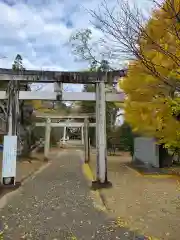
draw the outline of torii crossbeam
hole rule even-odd
[[[30,82],[36,82],[53,83],[57,81],[57,82],[68,83],[78,84],[82,84],[87,83],[85,84],[95,83],[99,81],[104,76],[104,72],[92,72],[88,71],[76,72],[56,71],[52,71],[32,70],[26,70],[20,71],[18,72],[11,69],[0,68],[0,80],[7,81],[13,81],[11,80]],[[114,71],[110,71],[106,72],[106,77],[105,82],[108,83],[113,83],[117,77],[121,77],[125,76],[126,72],[126,70],[118,70]]]

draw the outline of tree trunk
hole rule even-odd
[[[21,157],[26,158],[30,158],[31,150],[31,146],[34,144],[32,136],[32,130],[33,130],[32,126],[29,126],[24,129],[25,131],[25,135],[23,137],[23,143],[24,141],[22,152]]]

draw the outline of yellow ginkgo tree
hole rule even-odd
[[[179,147],[180,139],[180,124],[178,120],[179,113],[180,75],[180,4],[179,0],[161,0],[163,1],[150,0],[155,4],[151,16],[144,19],[138,8],[127,2],[131,1],[122,0],[115,3],[114,7],[105,0],[97,10],[90,11],[94,21],[92,21],[96,28],[103,33],[103,39],[99,39],[101,46],[100,51],[105,51],[103,55],[108,57],[112,61],[120,64],[125,60],[130,62],[128,69],[127,77],[121,81],[121,89],[123,89],[127,97],[124,104],[126,120],[132,125],[135,130],[146,135],[155,137],[161,142],[169,146]],[[89,46],[88,41],[91,31],[87,29],[84,34],[78,34],[81,43],[77,49],[83,60],[96,60],[92,50],[94,46]],[[100,55],[103,52],[94,52]],[[77,41],[77,34],[75,39]]]
[[[127,96],[125,103],[125,117],[135,130],[146,135],[155,137],[162,143],[166,144],[167,146],[180,147],[180,122],[178,117],[180,112],[180,100],[179,96],[180,90],[180,9],[179,0],[167,0],[156,10],[153,13],[151,18],[147,23],[145,27],[142,27],[137,41],[139,54],[134,61],[130,62],[127,77],[120,82],[120,86],[125,92]]]

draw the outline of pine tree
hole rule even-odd
[[[25,68],[23,66],[23,60],[21,55],[19,54],[17,54],[13,64],[12,67],[12,68],[14,71],[18,71],[25,70]]]

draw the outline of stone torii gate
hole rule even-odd
[[[105,84],[113,84],[115,78],[125,77],[126,71],[122,70],[103,72],[62,72],[46,71],[24,70],[21,74],[9,69],[0,69],[0,81],[7,81],[11,83],[17,83],[20,81],[30,83],[35,82],[54,83],[55,87],[55,92],[43,92],[19,91],[16,84],[11,84],[11,91],[0,91],[0,99],[8,99],[9,106],[8,124],[9,136],[5,136],[4,149],[3,163],[3,168],[2,184],[5,178],[10,177],[13,179],[12,183],[15,184],[16,153],[17,146],[18,122],[18,99],[27,100],[46,100],[69,101],[96,101],[96,138],[97,160],[97,172],[96,181],[92,183],[93,186],[104,187],[111,185],[108,181],[107,172],[107,161],[106,138],[106,101],[115,102],[123,102],[124,98],[124,93],[106,93]],[[73,92],[62,92],[62,83],[85,84],[95,84],[96,88],[96,93],[79,92],[81,93]],[[8,171],[8,165],[12,160],[11,169],[12,170]],[[13,155],[6,155],[11,151],[14,147]],[[15,104],[16,111],[13,110],[13,104]],[[7,156],[9,157],[7,161]]]
[[[62,127],[64,128],[63,137],[63,143],[65,143],[66,133],[67,127],[72,127],[81,128],[81,140],[85,147],[85,152],[84,159],[85,157],[85,162],[89,162],[89,138],[88,133],[89,127],[96,127],[96,123],[89,123],[88,120],[90,118],[95,118],[95,114],[77,115],[72,115],[62,116],[50,114],[38,114],[37,113],[36,118],[45,119],[45,122],[36,122],[35,126],[36,125],[38,127],[45,127],[45,134],[44,151],[44,155],[47,160],[49,152],[50,146],[50,140],[51,128],[54,127]],[[82,122],[68,121],[70,119],[83,119],[84,121]],[[52,122],[52,119],[56,119],[58,122]],[[59,122],[61,119],[66,120],[65,122]]]

